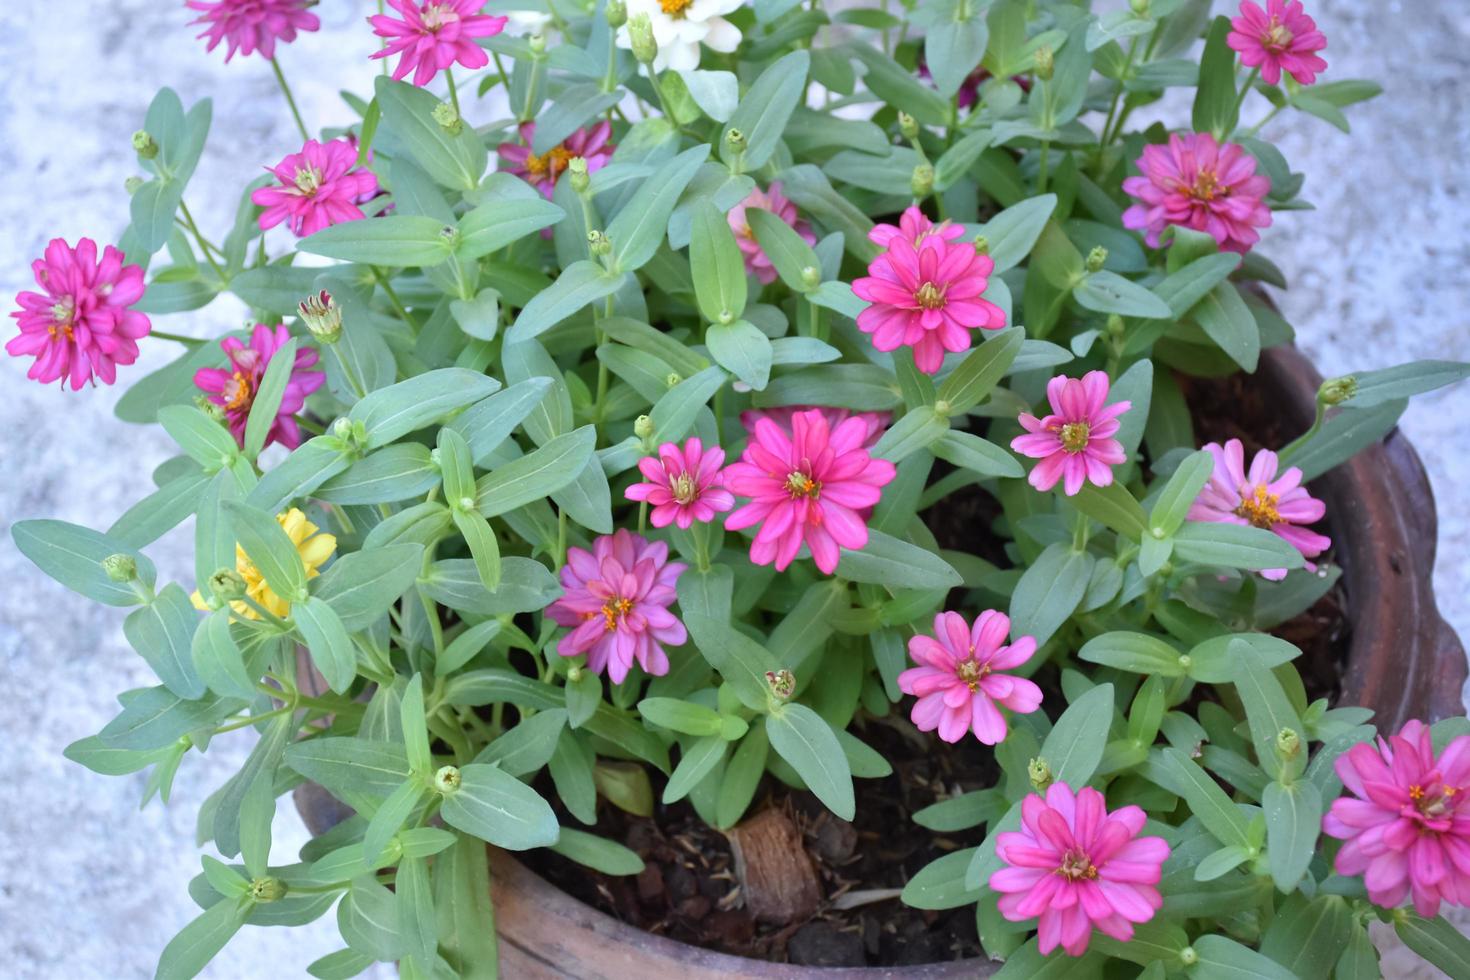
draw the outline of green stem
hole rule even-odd
[[[293,712],[298,708],[292,703],[279,708],[259,714],[253,715],[230,724],[219,727],[214,730],[214,735],[224,734],[252,726],[264,720]]]
[[[415,326],[414,322],[407,309],[401,301],[392,287],[388,277],[376,266],[371,266],[373,275],[379,286],[383,289],[391,304],[403,320],[411,327]]]
[[[1315,418],[1309,429],[1278,452],[1278,458],[1281,466],[1285,466],[1294,455],[1301,450],[1306,443],[1320,431],[1324,423],[1327,406],[1320,398],[1316,402]]]
[[[491,54],[497,69],[501,83],[508,96],[510,89],[510,82],[503,62],[498,52],[492,51]]]
[[[1259,131],[1282,111],[1283,106],[1273,106],[1271,110],[1258,122],[1242,134],[1242,138],[1247,138],[1254,137]]]
[[[317,424],[298,414],[295,416],[295,420],[299,426],[316,435],[321,435],[325,434],[325,430],[323,426]]]
[[[181,199],[180,204],[180,213],[199,246],[202,253],[220,280],[221,284],[227,284],[228,278],[213,256],[208,245],[205,241],[199,228],[187,206]]]
[[[247,595],[240,597],[247,607],[253,610],[263,619],[275,625],[284,632],[288,632],[294,628],[291,624],[264,607],[256,600]]]
[[[1139,38],[1135,35],[1130,42],[1124,67],[1116,86],[1112,99],[1108,115],[1100,137],[1100,145],[1106,147],[1117,136],[1108,137],[1124,94],[1126,78],[1135,58]]]
[[[151,329],[148,336],[159,339],[172,341],[183,344],[192,348],[200,346],[207,343],[207,340],[200,338],[195,338],[163,331],[156,329]]]
[[[568,532],[566,511],[558,507],[558,533],[556,553],[555,557],[556,567],[558,571],[566,564],[567,548],[567,536]]]
[[[1251,90],[1255,80],[1259,77],[1260,71],[1259,66],[1251,70],[1244,84],[1239,91],[1232,110],[1231,117],[1238,120],[1240,111],[1247,96]]]
[[[285,98],[304,141],[308,141],[311,137],[298,108],[290,87],[276,58],[269,59],[279,86]]]
[[[448,68],[445,73],[448,85],[448,90],[450,98],[450,102],[454,109],[457,116],[462,117],[459,98],[452,68]]]

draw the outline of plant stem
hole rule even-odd
[[[1245,132],[1240,134],[1241,138],[1247,138],[1254,137],[1262,128],[1279,114],[1282,110],[1283,106],[1273,106],[1271,110],[1259,121]]]
[[[1260,73],[1259,66],[1251,70],[1234,103],[1232,111],[1232,117],[1238,121],[1240,110],[1255,81]]]
[[[450,98],[450,102],[454,109],[457,116],[461,116],[461,111],[457,88],[452,68],[448,68],[445,73],[448,85],[448,90]]]
[[[1278,458],[1281,465],[1285,466],[1293,456],[1303,448],[1308,441],[1320,431],[1324,423],[1327,406],[1320,398],[1316,402],[1315,418],[1309,429],[1278,452]]]
[[[313,422],[299,414],[295,416],[295,420],[299,426],[316,435],[322,435],[326,433],[324,427]]]
[[[153,329],[149,332],[148,336],[159,339],[172,341],[180,343],[192,348],[205,344],[207,341],[201,338],[195,338],[163,331]]]
[[[1046,193],[1049,174],[1049,161],[1050,141],[1041,141],[1038,180],[1038,194]]]
[[[187,206],[181,198],[180,203],[180,213],[199,246],[202,253],[218,277],[222,285],[228,283],[228,278],[213,256],[209,247],[205,241],[199,228]]]
[[[269,59],[279,86],[284,95],[296,123],[304,141],[311,139],[310,135],[297,106],[290,87],[276,58]]]
[[[406,307],[402,303],[393,289],[389,280],[378,267],[372,266],[373,275],[379,286],[383,289],[391,304],[399,315],[411,328],[415,326],[414,322]]]

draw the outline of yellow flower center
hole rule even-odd
[[[820,494],[821,484],[812,480],[810,476],[800,471],[792,471],[784,482],[792,500],[806,497],[815,499]]]
[[[1265,34],[1262,39],[1265,46],[1278,53],[1286,49],[1293,39],[1293,34],[1277,17],[1273,17]]]
[[[549,177],[554,184],[558,179],[560,175],[567,169],[574,154],[563,145],[558,145],[542,156],[531,155],[527,157],[525,166],[528,172],[534,177]]]
[[[1208,202],[1220,197],[1228,196],[1230,190],[1221,184],[1216,173],[1208,170],[1201,170],[1197,175],[1193,187],[1186,191],[1197,200]]]
[[[75,311],[75,299],[71,296],[65,296],[52,306],[53,323],[48,328],[49,335],[54,338],[61,334],[68,341],[74,341],[73,331]]]
[[[697,494],[697,487],[693,478],[687,472],[681,474],[670,481],[670,491],[676,502],[686,505],[693,502]]]
[[[692,5],[693,0],[660,0],[660,6],[663,12],[671,17],[678,18],[683,18],[688,7]]]
[[[1453,806],[1452,800],[1458,791],[1458,787],[1450,786],[1440,786],[1438,792],[1434,794],[1427,793],[1422,785],[1414,784],[1409,787],[1409,796],[1414,802],[1417,810],[1424,816],[1434,818],[1444,816]]]
[[[1087,854],[1079,850],[1072,850],[1065,854],[1061,865],[1057,868],[1056,872],[1069,880],[1074,881],[1081,879],[1092,880],[1098,878],[1098,871],[1091,861]]]
[[[980,664],[972,659],[967,659],[960,662],[956,668],[956,676],[965,683],[973,694],[979,690],[980,682],[991,672],[988,664]]]
[[[915,298],[921,308],[928,310],[943,308],[945,304],[945,290],[931,282],[926,280],[915,293]]]
[[[322,183],[323,174],[315,168],[308,167],[297,170],[294,181],[297,189],[304,195],[311,196],[319,189]]]
[[[1073,454],[1082,453],[1088,447],[1090,436],[1090,424],[1083,422],[1066,423],[1061,427],[1060,436],[1064,451]]]
[[[422,21],[425,27],[431,31],[437,31],[447,24],[459,20],[459,16],[452,7],[437,3],[431,3],[424,8],[421,14]]]
[[[615,597],[608,600],[602,607],[601,612],[604,619],[604,627],[607,632],[614,632],[621,621],[633,607],[633,601],[619,597]]]
[[[226,408],[230,410],[248,409],[253,401],[254,390],[250,378],[240,371],[236,371],[225,385],[222,393],[226,400]]]
[[[1252,496],[1244,497],[1235,512],[1237,516],[1245,518],[1252,526],[1269,530],[1275,525],[1283,521],[1277,509],[1279,498],[1275,495],[1270,494],[1264,485],[1258,485]]]

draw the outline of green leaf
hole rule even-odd
[[[712,366],[691,377],[684,379],[667,392],[653,407],[650,415],[654,425],[653,442],[658,443],[682,440],[693,425],[699,411],[727,381],[728,377],[721,368]]]
[[[468,663],[492,640],[501,632],[502,624],[497,620],[489,620],[470,627],[456,637],[445,649],[436,662],[436,675],[446,676],[457,671]]]
[[[427,732],[426,710],[424,702],[423,675],[416,673],[406,686],[399,708],[400,723],[403,733],[406,755],[411,771],[421,777],[429,776],[433,767],[431,748]]]
[[[585,426],[575,431],[553,438],[543,446],[494,470],[476,482],[476,509],[485,517],[493,517],[511,511],[556,492],[574,481],[592,458],[596,437],[595,426]]]
[[[1076,788],[1086,785],[1095,772],[1102,758],[1114,712],[1114,690],[1112,684],[1100,684],[1079,697],[1063,712],[1042,744],[1041,755],[1049,765],[1055,780]]]
[[[543,797],[515,777],[492,765],[472,764],[460,768],[460,788],[445,798],[441,810],[444,821],[455,828],[509,850],[522,850],[557,843],[559,830],[555,815]]]
[[[929,910],[942,910],[973,904],[981,895],[980,889],[969,889],[966,884],[966,871],[977,850],[972,847],[948,853],[921,868],[904,887],[900,900],[908,907]]]
[[[1033,564],[1024,572],[1013,593],[1010,608],[1013,636],[1029,635],[1035,638],[1038,646],[1044,644],[1064,621],[1076,610],[1086,592],[1093,564],[1090,556],[1072,551],[1067,544],[1056,543],[1047,547]]]
[[[936,88],[945,96],[954,96],[968,77],[980,63],[988,43],[989,29],[985,18],[972,12],[972,7],[956,7],[955,17],[931,26],[926,30],[924,43],[925,61],[933,77]],[[961,19],[958,12],[962,9],[970,13],[968,17]]]
[[[605,838],[573,829],[563,828],[556,844],[550,849],[578,863],[608,875],[621,876],[638,875],[644,868],[644,862],[636,853],[620,844]]]
[[[291,610],[293,621],[310,651],[312,662],[327,681],[332,691],[339,694],[349,690],[355,677],[357,664],[355,649],[340,618],[329,603],[318,596],[312,596],[304,603],[294,603]]]
[[[722,728],[721,717],[719,713],[705,706],[675,698],[653,697],[642,700],[637,706],[639,713],[652,724],[677,732],[702,738],[719,734]]]
[[[747,286],[743,258],[725,215],[709,200],[697,202],[693,208],[690,247],[690,265],[698,306],[706,321],[715,325],[730,324],[744,313],[747,297]]]
[[[490,254],[542,229],[555,224],[565,216],[565,212],[558,206],[538,196],[524,199],[498,199],[474,208],[463,216],[458,222],[459,240],[454,252],[461,260],[473,260]]]
[[[1271,531],[1249,526],[1209,522],[1187,522],[1174,534],[1174,553],[1178,559],[1210,566],[1248,570],[1280,568],[1292,569],[1302,567],[1304,560],[1300,552]]]
[[[1186,971],[1193,980],[1297,980],[1296,975],[1271,959],[1223,935],[1207,934],[1199,937],[1191,944],[1199,959]]]
[[[1285,691],[1271,670],[1265,666],[1246,642],[1237,639],[1230,642],[1229,651],[1237,662],[1236,690],[1244,707],[1258,761],[1262,768],[1280,780],[1287,781],[1300,775],[1305,768],[1307,754],[1305,748],[1306,732]],[[1283,759],[1277,749],[1277,735],[1287,729],[1297,733],[1303,741],[1303,747],[1293,758]]]
[[[896,463],[919,451],[926,449],[950,431],[948,419],[940,415],[930,405],[920,405],[907,413],[894,424],[885,430],[879,441],[871,450],[871,455]]]
[[[307,576],[302,557],[278,520],[265,512],[242,503],[231,501],[224,505],[237,541],[275,594],[289,603],[295,603],[305,596],[307,588]]]
[[[123,706],[122,712],[105,726],[99,734],[100,741],[106,748],[139,751],[148,751],[166,747],[183,735],[210,725],[244,707],[243,701],[216,699],[208,696],[197,700],[183,700],[160,686],[125,692],[119,699]]]
[[[506,332],[505,339],[510,344],[534,338],[594,302],[610,295],[619,289],[624,279],[622,274],[609,272],[600,265],[590,260],[580,260],[566,267],[551,286],[540,291],[521,311],[516,320]]]
[[[706,329],[705,340],[711,355],[718,364],[735,375],[754,390],[762,390],[767,386],[773,359],[773,344],[757,327],[745,320],[737,320],[728,324],[714,323]]]
[[[461,975],[468,980],[494,980],[498,975],[498,942],[496,934],[486,849],[482,841],[463,835],[456,835],[455,846],[437,855],[433,870],[434,902],[439,921],[438,935],[445,957],[455,963]]]
[[[1089,273],[1074,289],[1073,298],[1084,308],[1103,313],[1117,314],[1128,317],[1155,319],[1169,318],[1172,314],[1167,303],[1145,287],[1107,270]]]
[[[190,651],[190,658],[195,670],[209,689],[222,696],[251,700],[258,696],[256,685],[258,677],[252,677],[246,667],[243,655],[235,641],[230,628],[230,610],[222,609],[208,615],[193,636]]]
[[[375,102],[381,109],[383,125],[405,146],[415,161],[437,184],[454,190],[468,191],[476,188],[487,164],[488,154],[480,134],[471,126],[464,126],[460,132],[452,134],[432,117],[439,102],[438,97],[426,90],[404,82],[392,81],[385,76],[375,79]]]
[[[404,747],[394,742],[369,740],[361,737],[317,737],[287,745],[284,754],[284,763],[305,778],[319,784],[334,796],[358,810],[372,812],[409,777],[410,771]]]
[[[390,961],[406,956],[407,952],[399,932],[396,901],[393,893],[370,876],[354,879],[350,889],[339,905],[337,914],[338,928],[343,939],[352,949],[370,956],[375,960]]]
[[[475,510],[455,509],[451,512],[456,528],[465,541],[482,584],[487,590],[493,592],[498,589],[501,576],[501,561],[498,541],[486,518]]]
[[[269,433],[276,421],[288,381],[294,368],[298,341],[292,338],[274,354],[260,383],[249,411],[244,437],[244,452],[252,459],[257,458],[264,447]]]
[[[366,629],[383,616],[388,608],[412,586],[421,569],[424,551],[422,545],[409,543],[367,549],[343,555],[335,560],[320,577],[312,580],[312,594],[329,605],[348,632]]]
[[[636,271],[650,260],[664,239],[670,216],[681,195],[708,156],[710,148],[708,144],[699,144],[683,152],[667,162],[642,183],[605,230],[613,246],[614,268],[624,273]]]
[[[1248,824],[1238,807],[1225,792],[1200,766],[1179,750],[1170,746],[1158,750],[1157,764],[1167,777],[1164,788],[1176,793],[1186,800],[1191,811],[1211,834],[1222,844],[1250,850],[1252,845]]]
[[[1305,780],[1297,780],[1288,786],[1277,782],[1268,783],[1262,798],[1262,808],[1266,818],[1268,855],[1272,877],[1278,889],[1286,894],[1293,890],[1306,872],[1312,859],[1323,814],[1322,798],[1315,785]]]
[[[1193,261],[1169,275],[1154,288],[1153,292],[1169,305],[1171,318],[1182,319],[1207,295],[1222,284],[1242,263],[1239,254],[1227,253],[1210,253]],[[1170,259],[1174,257],[1174,249],[1170,249]]]
[[[1005,449],[969,432],[949,430],[927,447],[936,457],[983,477],[997,477],[1018,478],[1025,475],[1024,469],[1018,460]]]
[[[1148,519],[1149,528],[1154,537],[1167,537],[1176,533],[1184,523],[1189,510],[1214,471],[1214,459],[1209,452],[1201,450],[1189,455],[1179,464],[1154,503]]]
[[[495,393],[501,387],[498,381],[481,373],[463,368],[442,368],[420,374],[393,385],[370,392],[353,406],[348,416],[351,421],[362,422],[367,431],[366,449],[378,448]]]
[[[809,283],[803,274],[806,269],[821,270],[821,263],[811,246],[784,220],[767,210],[749,207],[745,213],[746,221],[765,255],[771,262],[782,282],[795,292],[811,292],[817,284]]]
[[[1165,641],[1149,634],[1125,631],[1113,631],[1090,639],[1078,650],[1078,657],[1083,660],[1131,672],[1164,677],[1181,677],[1186,674],[1178,651]]]
[[[727,741],[717,734],[694,741],[684,752],[669,779],[662,796],[662,801],[666,806],[684,798],[724,760],[727,750]]]
[[[1287,899],[1271,922],[1260,944],[1261,953],[1280,963],[1301,980],[1324,980],[1333,974],[1333,966],[1348,952],[1353,932],[1357,926],[1353,912],[1342,898],[1334,895],[1320,895],[1312,899],[1297,893]],[[1343,972],[1339,969],[1336,977],[1343,978]],[[1350,971],[1345,980],[1354,980]]]
[[[728,760],[720,784],[716,807],[716,823],[723,830],[738,823],[753,799],[766,765],[769,752],[769,743],[763,718],[756,718],[747,735],[738,743]]]
[[[383,860],[385,850],[392,839],[407,822],[426,792],[424,784],[418,778],[410,778],[395,789],[371,817],[363,838],[361,859],[367,867],[377,867]]]
[[[436,265],[450,258],[453,253],[455,229],[434,218],[418,215],[386,215],[369,220],[348,222],[328,227],[298,242],[297,247],[300,251],[351,262],[394,267],[416,267]]]
[[[107,536],[129,547],[140,548],[149,545],[193,513],[201,496],[210,482],[210,477],[201,471],[195,470],[165,482],[157,491],[132,506],[107,529]]]
[[[1222,282],[1202,298],[1192,309],[1190,315],[1201,328],[1227,355],[1247,372],[1255,372],[1261,348],[1260,328],[1255,318],[1235,287],[1228,282]]]
[[[866,546],[860,552],[843,549],[836,574],[847,580],[908,589],[945,589],[965,584],[959,573],[933,551],[870,528]]]
[[[188,980],[198,975],[244,925],[250,906],[244,902],[225,899],[210,907],[192,921],[168,943],[160,957],[154,980]]]
[[[1099,521],[1120,534],[1135,541],[1149,535],[1148,520],[1141,506],[1125,486],[1116,480],[1106,486],[1100,487],[1087,482],[1077,494],[1067,498],[1074,508]]]
[[[170,584],[160,591],[152,602],[129,614],[124,624],[124,632],[129,642],[171,692],[186,700],[197,699],[205,693],[206,687],[192,663],[191,648],[198,617],[186,593],[176,584]]]
[[[854,45],[850,52],[865,64],[867,71],[862,81],[869,90],[889,105],[906,111],[922,124],[937,126],[948,125],[950,110],[950,101],[934,89],[920,82],[912,71],[904,68],[877,48],[866,45]]]
[[[1007,806],[997,787],[969,792],[926,806],[913,814],[914,822],[927,829],[941,833],[951,833],[980,826],[998,818]]]
[[[1470,976],[1470,941],[1453,925],[1440,916],[1425,920],[1407,909],[1394,914],[1394,926],[1396,934],[1407,946],[1426,960],[1452,977]]]
[[[997,275],[1021,263],[1031,252],[1057,205],[1057,195],[1048,193],[1024,200],[998,213],[986,224],[966,227],[968,232],[973,226],[975,233],[986,237],[989,256],[994,263],[993,273]]]
[[[350,459],[338,442],[330,437],[316,437],[301,445],[283,461],[265,473],[247,497],[247,503],[269,513],[278,513],[292,501],[306,496],[330,481],[334,476],[349,468]]]
[[[230,466],[239,454],[239,449],[229,431],[192,405],[171,405],[160,408],[157,413],[157,420],[186,453],[209,472]]]
[[[394,888],[399,934],[406,946],[406,951],[416,965],[421,964],[426,972],[437,959],[437,924],[433,900],[431,896],[428,866],[425,859],[405,856],[398,865]]]
[[[1200,642],[1189,651],[1188,674],[1193,680],[1210,683],[1234,683],[1240,675],[1241,662],[1238,657],[1237,644],[1243,644],[1254,653],[1254,659],[1269,669],[1286,663],[1300,655],[1300,650],[1289,642],[1266,633],[1235,633],[1213,637]]]
[[[766,730],[771,746],[801,777],[811,791],[835,814],[842,819],[851,820],[855,811],[855,802],[850,767],[841,745],[831,727],[811,709],[799,703],[788,703],[766,716]]]
[[[1343,405],[1348,408],[1368,408],[1431,391],[1460,381],[1470,376],[1470,363],[1447,361],[1423,360],[1374,371],[1364,372],[1353,375],[1355,381],[1354,394]]]
[[[807,50],[797,50],[787,54],[767,67],[750,87],[731,115],[723,131],[737,130],[745,136],[745,151],[737,154],[725,139],[721,139],[721,157],[730,165],[732,172],[749,172],[759,170],[773,155],[790,118],[805,92],[811,57]]]
[[[561,734],[566,728],[567,712],[558,708],[538,712],[491,741],[474,759],[474,763],[495,764],[503,771],[517,777],[533,774],[545,766],[554,753]]]
[[[1339,412],[1325,422],[1321,429],[1304,444],[1300,450],[1282,457],[1281,465],[1294,465],[1302,470],[1304,482],[1309,481],[1353,457],[1362,450],[1380,441],[1396,426],[1408,403],[1407,399],[1396,399],[1365,409]]]
[[[1220,15],[1210,25],[1200,66],[1198,89],[1193,106],[1192,127],[1195,131],[1212,133],[1216,140],[1223,140],[1235,129],[1238,119],[1237,94],[1235,84],[1235,52],[1228,47],[1227,36],[1231,30],[1229,19]]]
[[[485,588],[475,564],[469,560],[453,559],[437,561],[420,581],[420,587],[433,599],[459,612],[482,616],[495,616],[542,610],[561,592],[549,570],[538,561],[514,556],[502,557],[502,579],[500,587],[493,593]]]
[[[1025,333],[1019,329],[1010,329],[988,339],[965,358],[940,384],[937,398],[948,405],[947,415],[954,416],[967,412],[986,398],[1011,367],[1022,347]]]

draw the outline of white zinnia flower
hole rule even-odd
[[[736,50],[742,38],[741,31],[722,17],[742,6],[741,0],[626,0],[629,18],[643,13],[649,17],[658,51],[653,64],[656,71],[696,69],[699,65],[701,42],[716,51],[727,53]],[[626,24],[618,30],[617,45],[628,50],[632,47],[627,28]]]

